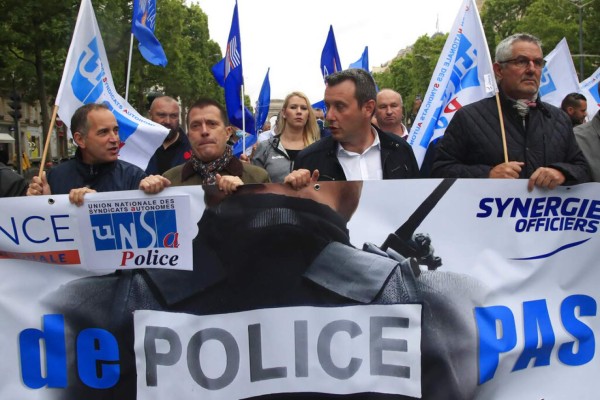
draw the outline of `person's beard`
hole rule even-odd
[[[173,140],[177,137],[178,132],[178,128],[177,127],[175,128],[170,130],[168,134],[164,140],[165,143],[167,143]]]

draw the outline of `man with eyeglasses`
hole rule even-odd
[[[178,103],[174,98],[167,96],[159,96],[154,99],[150,107],[149,115],[151,120],[164,126],[170,130],[162,145],[155,151],[146,168],[146,173],[150,175],[161,175],[168,170],[184,163],[190,159],[192,154],[191,150],[191,146],[187,136],[180,126],[180,108]]]
[[[494,97],[484,99],[466,106],[457,111],[440,142],[432,169],[432,177],[487,178],[527,178],[529,192],[535,187],[552,189],[560,185],[570,185],[590,181],[588,165],[575,140],[572,125],[567,115],[558,108],[539,100],[540,79],[545,62],[539,39],[529,34],[522,33],[510,36],[499,43],[496,49],[494,70],[498,84],[507,145],[508,162],[505,163],[498,107]]]

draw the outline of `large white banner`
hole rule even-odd
[[[80,209],[68,203],[67,195],[0,199],[2,210],[20,210],[0,215],[0,341],[0,399],[148,399],[181,398],[234,399],[270,395],[274,398],[325,398],[355,394],[353,398],[428,399],[596,399],[600,388],[597,376],[600,366],[595,349],[595,336],[600,333],[597,305],[600,276],[599,260],[600,185],[594,183],[528,192],[526,180],[427,180],[321,182],[296,192],[281,184],[247,185],[229,197],[210,187],[174,187],[155,197],[133,191],[91,195]],[[120,213],[110,207],[130,207],[141,198],[149,204],[175,204],[178,232],[190,231],[194,236],[187,263],[192,272],[150,267],[141,261],[138,269],[126,269],[100,254],[95,261],[113,270],[89,271],[84,262],[65,263],[58,254],[41,260],[38,251],[50,253],[56,244],[66,251],[82,251],[88,240],[80,218],[90,220],[90,205],[105,203],[103,212]],[[191,208],[179,210],[179,201]]]
[[[55,104],[59,107],[58,114],[66,125],[70,126],[72,116],[78,107],[90,103],[105,103],[116,117],[119,127],[119,134],[122,146],[120,153],[121,158],[138,166],[145,170],[150,158],[161,144],[168,133],[168,129],[143,117],[127,102],[117,93],[113,81],[104,45],[91,2],[91,0],[82,0],[79,12]]]

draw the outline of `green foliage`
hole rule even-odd
[[[426,35],[420,37],[414,44],[411,51],[407,52],[404,56],[394,59],[390,64],[388,69],[384,72],[374,74],[374,78],[380,88],[391,88],[401,93],[406,107],[410,108],[414,100],[417,95],[424,96],[441,52],[447,38],[447,34],[437,34],[430,37]]]
[[[545,54],[551,51],[563,37],[566,37],[572,54],[579,55],[579,9],[575,6],[583,3],[583,54],[593,56],[584,58],[584,79],[591,75],[600,65],[600,37],[597,33],[597,22],[600,18],[600,0],[485,0],[481,14],[482,22],[492,58],[497,44],[506,37],[519,32],[528,32],[542,39]],[[422,36],[411,46],[412,50],[393,60],[385,72],[373,74],[379,88],[391,88],[398,91],[403,95],[405,107],[409,109],[417,94],[424,95],[445,42],[447,35],[435,35],[431,37]],[[577,71],[579,71],[579,57],[575,55],[574,59]]]
[[[52,105],[58,89],[81,0],[54,0],[50,2],[34,0],[0,0],[0,40],[0,50],[3,55],[0,62],[0,95],[6,96],[12,89],[14,75],[15,87],[29,103],[38,99],[43,106],[44,133],[49,125],[48,106]],[[209,38],[208,18],[198,5],[187,6],[183,0],[159,0],[156,34],[164,49],[169,62],[166,68],[151,65],[142,58],[134,40],[128,101],[143,115],[146,111],[146,95],[152,91],[159,91],[174,97],[180,97],[183,105],[192,103],[197,97],[206,96],[223,101],[223,90],[215,83],[210,70],[211,66],[222,58],[218,44]],[[131,36],[132,0],[93,0],[94,9],[102,35],[116,89],[121,95],[125,95],[127,68]]]
[[[579,10],[577,5],[583,4],[583,54],[599,56],[600,52],[600,39],[595,32],[600,10],[600,0],[585,1],[571,0],[486,0],[481,15],[491,54],[493,55],[496,44],[504,38],[514,33],[523,32],[531,33],[542,40],[545,54],[551,51],[562,38],[566,37],[572,55],[581,54],[579,50]],[[584,79],[591,75],[600,65],[600,57],[585,57]],[[579,71],[579,57],[575,56],[574,61]]]

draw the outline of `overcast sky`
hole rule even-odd
[[[448,33],[459,11],[462,0],[307,0],[238,0],[245,91],[255,105],[266,71],[270,66],[271,99],[283,99],[287,93],[297,90],[305,92],[312,103],[322,100],[324,88],[319,66],[321,53],[331,23],[334,31],[343,68],[359,59],[365,46],[369,46],[369,59],[371,67],[380,65],[392,59],[398,51],[414,43],[419,36],[435,34],[437,23],[441,32]],[[188,0],[189,3],[197,3],[208,16],[210,37],[220,45],[223,55],[229,33],[235,0]]]

